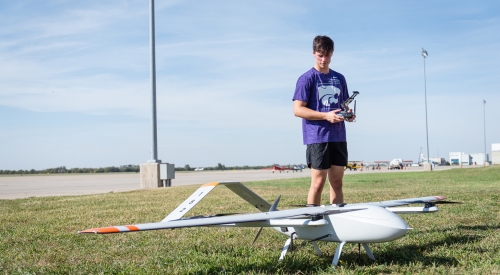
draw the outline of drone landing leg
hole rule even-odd
[[[311,242],[311,244],[312,244],[317,255],[320,256],[322,255],[322,253],[317,244],[315,241]]]
[[[287,252],[292,239],[290,237],[285,243],[285,244],[283,248],[280,256],[279,261],[282,261],[284,258]]]
[[[320,256],[322,255],[322,253],[317,244],[316,241],[319,240],[329,237],[332,234],[326,234],[328,235],[321,236],[317,238],[310,241],[314,248],[317,255]]]
[[[292,250],[293,248],[293,240],[295,233],[294,231],[291,235],[291,237],[286,241],[281,253],[279,260],[280,261],[282,261],[284,258],[290,246],[292,246]]]
[[[375,261],[376,260],[371,250],[368,245],[369,244],[363,243],[363,246],[367,254],[370,259]]]
[[[336,265],[337,266],[342,250],[342,249],[346,242],[345,241],[340,243],[339,244],[337,247],[334,258],[332,262],[332,267],[333,269]]]

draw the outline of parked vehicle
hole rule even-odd
[[[403,168],[403,163],[402,159],[393,159],[389,164],[389,168],[390,170],[395,169],[402,170]]]
[[[345,165],[344,171],[345,170],[349,169],[350,171],[354,170],[354,172],[355,170],[356,172],[359,167],[357,163],[355,162],[351,163],[348,163],[346,167]]]

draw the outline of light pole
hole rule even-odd
[[[151,158],[147,163],[161,163],[161,160],[158,160],[157,151],[157,131],[156,108],[156,83],[155,60],[155,44],[154,5],[154,0],[150,0],[150,46],[151,50],[150,57],[151,61],[150,62],[151,66],[150,71],[151,86],[152,92],[151,90],[152,106],[151,122],[152,134],[152,139]]]
[[[430,163],[429,147],[428,134],[428,127],[427,108],[426,89],[426,77],[425,64],[425,60],[428,55],[427,51],[423,48],[422,49],[422,53],[424,64],[424,88],[425,106],[426,125],[426,129],[427,147],[427,156],[428,161],[426,162]]]
[[[486,164],[487,157],[486,152],[486,132],[485,115],[485,108],[486,102],[487,101],[483,100],[483,105],[484,121],[484,159],[483,166],[487,165]]]

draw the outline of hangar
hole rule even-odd
[[[491,150],[492,160],[491,158],[492,164],[500,164],[500,143],[496,143],[498,144],[492,144]]]
[[[449,153],[450,165],[470,165],[472,162],[470,155],[462,152],[451,152]]]

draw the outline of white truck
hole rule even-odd
[[[389,164],[389,168],[390,170],[395,169],[402,170],[403,168],[403,163],[402,159],[393,159]]]

